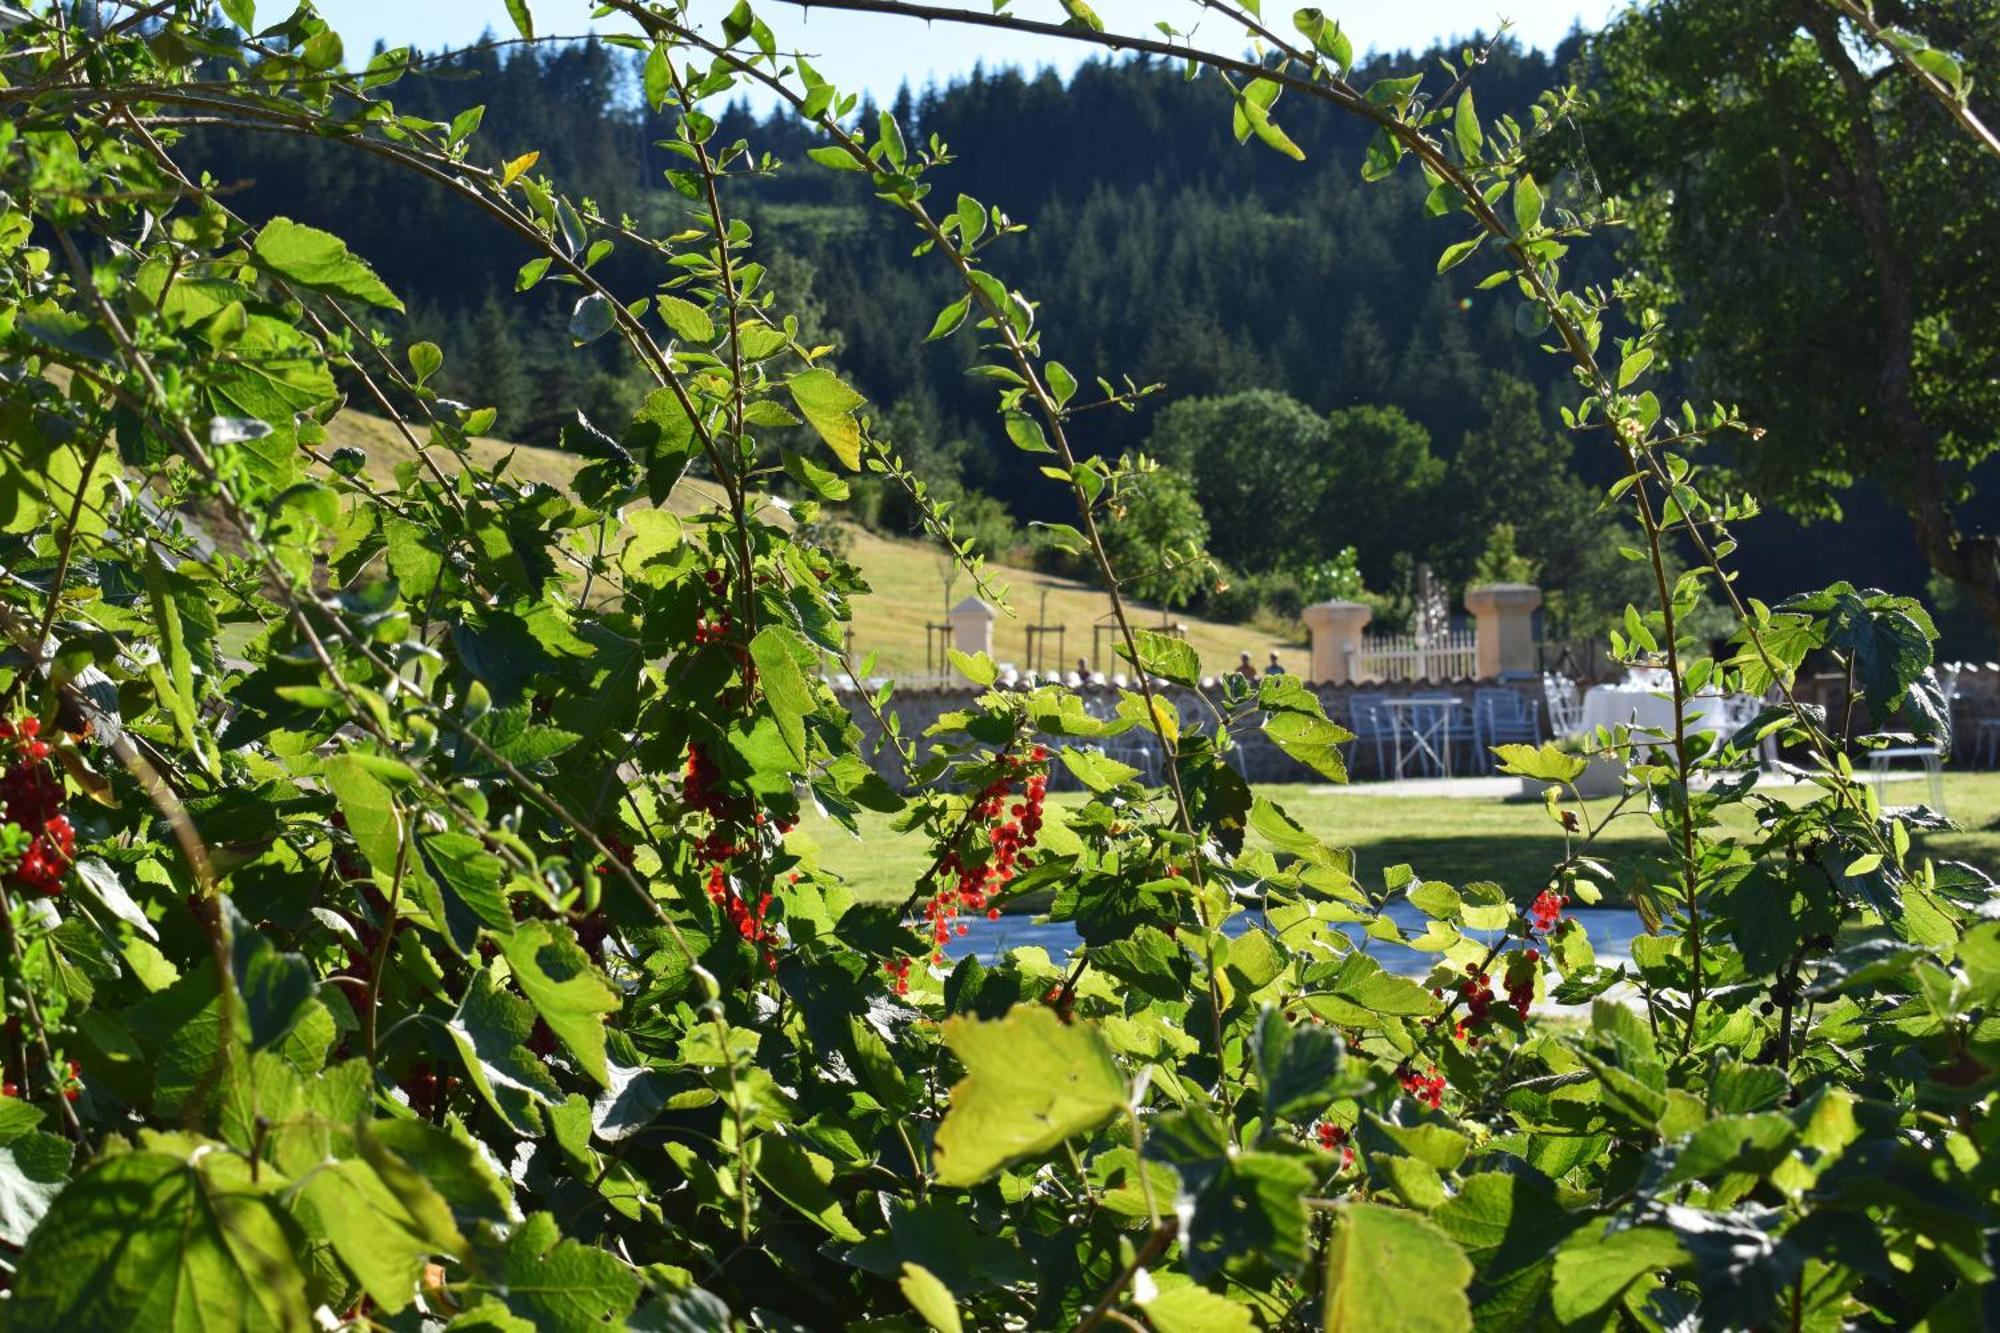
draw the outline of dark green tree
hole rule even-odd
[[[526,423],[532,400],[533,387],[510,314],[491,291],[469,320],[465,345],[468,355],[454,382],[459,395],[474,406],[495,408],[498,414],[495,434],[515,438]]]
[[[1819,0],[1664,0],[1614,22],[1592,46],[1600,108],[1591,132],[1593,158],[1608,187],[1633,199],[1633,254],[1658,280],[1660,301],[1674,305],[1675,348],[1702,395],[1736,403],[1766,433],[1734,460],[1763,494],[1803,514],[1838,517],[1843,491],[1861,478],[1879,484],[1909,515],[1917,544],[1932,568],[1963,586],[1990,622],[2000,623],[2000,536],[1975,501],[1978,466],[2000,447],[2000,219],[2000,160],[1986,153],[1911,78]],[[1886,1],[1875,7],[1883,22],[1902,23],[1989,76],[2000,69],[2000,4],[1993,0],[1938,0],[1920,5]],[[1990,122],[1992,99],[1975,84],[1974,99]]]
[[[1440,531],[1431,503],[1446,471],[1443,462],[1432,455],[1430,433],[1397,407],[1366,405],[1335,410],[1328,419],[1329,452],[1316,526],[1321,535],[1321,550],[1328,555],[1349,544],[1358,549],[1361,572],[1371,587],[1386,587],[1392,580],[1396,553],[1426,550]]]
[[[1329,431],[1326,419],[1292,398],[1271,390],[1255,390],[1218,397],[1180,401],[1161,413],[1148,440],[1148,452],[1166,465],[1189,476],[1209,526],[1209,547],[1217,557],[1239,568],[1259,571],[1307,563],[1321,553],[1318,505],[1326,484]]]
[[[1488,421],[1467,435],[1453,464],[1451,526],[1460,543],[1447,571],[1459,582],[1495,573],[1480,568],[1501,525],[1510,527],[1516,556],[1534,567],[1547,598],[1548,614],[1563,632],[1585,634],[1600,632],[1629,602],[1646,598],[1646,572],[1618,552],[1633,539],[1600,501],[1600,492],[1578,478],[1571,465],[1572,439],[1545,423],[1532,385],[1506,377],[1495,377],[1483,399]]]
[[[1211,579],[1215,567],[1206,547],[1211,531],[1191,482],[1183,475],[1141,454],[1121,458],[1115,483],[1116,496],[1100,526],[1106,548],[1125,585],[1139,597],[1168,608],[1183,606]]]

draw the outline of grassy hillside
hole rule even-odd
[[[947,604],[939,547],[924,542],[891,538],[851,528],[851,555],[876,591],[856,607],[854,642],[856,660],[876,652],[878,672],[888,674],[919,674],[925,667],[925,623],[942,621]],[[989,568],[990,581],[1008,602],[994,628],[994,657],[1028,667],[1027,627],[1045,615],[1047,623],[1065,625],[1063,668],[1093,653],[1093,626],[1110,611],[1105,594],[1080,583],[1029,570],[997,565]],[[1289,669],[1300,670],[1307,664],[1303,645],[1274,643],[1261,631],[1177,615],[1208,671],[1232,667],[1241,651],[1251,651],[1260,669],[1270,648],[1280,648]],[[415,455],[388,420],[352,410],[343,414],[329,431],[329,444],[357,446],[369,454],[371,475],[386,481],[395,466]],[[561,485],[578,469],[578,460],[561,452],[482,438],[473,442],[473,457],[487,465],[512,451],[515,476]],[[682,514],[715,505],[719,495],[711,483],[688,479],[676,490],[669,505]],[[951,604],[974,594],[971,579],[961,572],[951,587]],[[1157,608],[1139,606],[1132,613],[1138,626],[1157,626],[1162,618]],[[1104,633],[1098,670],[1114,670],[1111,633]],[[1045,662],[1052,669],[1058,664],[1052,637]]]

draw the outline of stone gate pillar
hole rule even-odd
[[[1532,614],[1542,603],[1542,590],[1528,584],[1489,584],[1467,588],[1463,602],[1476,620],[1478,676],[1485,679],[1534,674],[1538,666]]]
[[[952,628],[953,646],[959,651],[969,655],[981,653],[992,654],[994,637],[994,625],[997,618],[996,610],[977,596],[970,596],[948,612],[948,621]]]
[[[1309,681],[1316,684],[1344,684],[1353,682],[1365,627],[1372,616],[1372,609],[1364,603],[1329,601],[1305,607],[1303,616],[1311,637],[1311,661]]]

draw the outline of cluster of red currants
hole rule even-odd
[[[1454,1023],[1453,1036],[1475,1050],[1481,1042],[1478,1031],[1489,1023],[1495,998],[1490,974],[1475,963],[1468,963],[1465,974],[1454,987],[1456,1000],[1464,1005],[1464,1014]],[[1541,956],[1539,950],[1533,947],[1508,953],[1502,983],[1507,1002],[1524,1021],[1527,1017],[1533,1000]],[[1433,997],[1443,998],[1443,989],[1433,986]],[[1426,1027],[1436,1026],[1438,1019],[1426,1019]]]
[[[1521,1019],[1525,1020],[1532,1004],[1541,957],[1538,949],[1532,947],[1509,953],[1503,983],[1508,1001]]]
[[[1341,1157],[1340,1169],[1344,1170],[1352,1166],[1355,1159],[1355,1152],[1350,1142],[1349,1132],[1342,1126],[1321,1121],[1313,1126],[1312,1132],[1319,1147],[1326,1152],[1340,1151]]]
[[[419,1062],[413,1066],[401,1084],[412,1110],[422,1119],[435,1122],[439,1120],[451,1093],[461,1080],[450,1074],[440,1074],[429,1062]]]
[[[11,877],[32,892],[51,897],[61,892],[63,882],[74,863],[75,830],[61,809],[64,787],[49,761],[50,745],[40,738],[41,722],[33,716],[16,722],[0,720],[0,754],[11,748],[14,757],[0,776],[0,818],[23,831],[30,839]]]
[[[1439,1109],[1446,1081],[1433,1065],[1425,1076],[1418,1074],[1413,1066],[1404,1066],[1399,1072],[1399,1080],[1404,1091],[1434,1109]]]
[[[75,1059],[64,1060],[66,1075],[61,1082],[63,1098],[71,1102],[76,1102],[82,1090],[81,1076],[81,1066]],[[0,1097],[11,1098],[18,1098],[22,1096],[21,1085],[9,1077],[0,1083]]]
[[[981,791],[970,818],[985,827],[990,856],[969,865],[954,845],[939,860],[938,874],[950,881],[926,903],[925,915],[933,946],[932,962],[943,962],[942,948],[955,932],[962,937],[969,929],[959,918],[962,914],[983,912],[990,921],[999,917],[999,909],[990,901],[1028,864],[1022,857],[1036,844],[1042,825],[1047,783],[1046,772],[1030,768],[1047,763],[1048,750],[1036,744],[1026,757],[1004,752],[998,761],[1003,773]],[[1019,781],[1022,785],[1020,799],[1009,803]]]
[[[727,607],[727,582],[721,569],[709,569],[703,576],[709,591],[719,604],[713,611],[697,617],[695,624],[695,641],[699,646],[717,642],[726,637],[733,627],[733,619]]]
[[[1476,1047],[1480,1039],[1475,1033],[1489,1021],[1493,995],[1490,985],[1490,976],[1476,963],[1468,963],[1465,976],[1455,986],[1457,1000],[1464,1005],[1465,1013],[1455,1023],[1453,1033],[1454,1037]],[[1441,993],[1434,988],[1433,995]]]
[[[775,896],[767,887],[753,904],[739,893],[728,872],[728,863],[746,849],[735,841],[729,830],[738,823],[738,812],[732,810],[730,797],[720,789],[720,772],[699,745],[690,745],[683,790],[688,805],[715,820],[715,826],[698,844],[699,855],[707,864],[706,891],[740,936],[757,947],[767,971],[777,970],[773,945],[777,934],[766,918]],[[770,825],[780,837],[790,832],[795,824],[781,819]],[[760,812],[753,817],[753,824],[760,830],[767,825],[767,816]]]
[[[1563,909],[1568,905],[1569,899],[1549,888],[1544,888],[1532,902],[1529,909],[1530,927],[1533,932],[1547,934],[1555,930],[1561,923]]]

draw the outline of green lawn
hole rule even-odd
[[[1304,784],[1259,787],[1308,829],[1336,844],[1354,848],[1363,877],[1373,880],[1388,866],[1407,862],[1425,877],[1455,883],[1492,879],[1518,895],[1542,885],[1550,865],[1562,855],[1562,836],[1537,803],[1491,799],[1391,796],[1380,785],[1360,784],[1346,789]],[[860,840],[809,813],[793,837],[795,845],[812,848],[821,864],[840,873],[865,897],[901,900],[929,863],[929,850],[921,841],[893,833],[885,816],[865,816]],[[1961,830],[1919,838],[1916,849],[1922,855],[1966,861],[2000,874],[2000,774],[1957,774],[1947,778],[1946,801]],[[1598,848],[1619,870],[1619,880],[1662,848],[1661,836],[1642,814],[1619,817],[1599,839]],[[1894,782],[1886,793],[1891,804],[1921,800],[1925,788],[1918,782]],[[1591,803],[1591,819],[1603,819],[1613,803]],[[1078,796],[1065,793],[1051,800],[1074,803]]]

